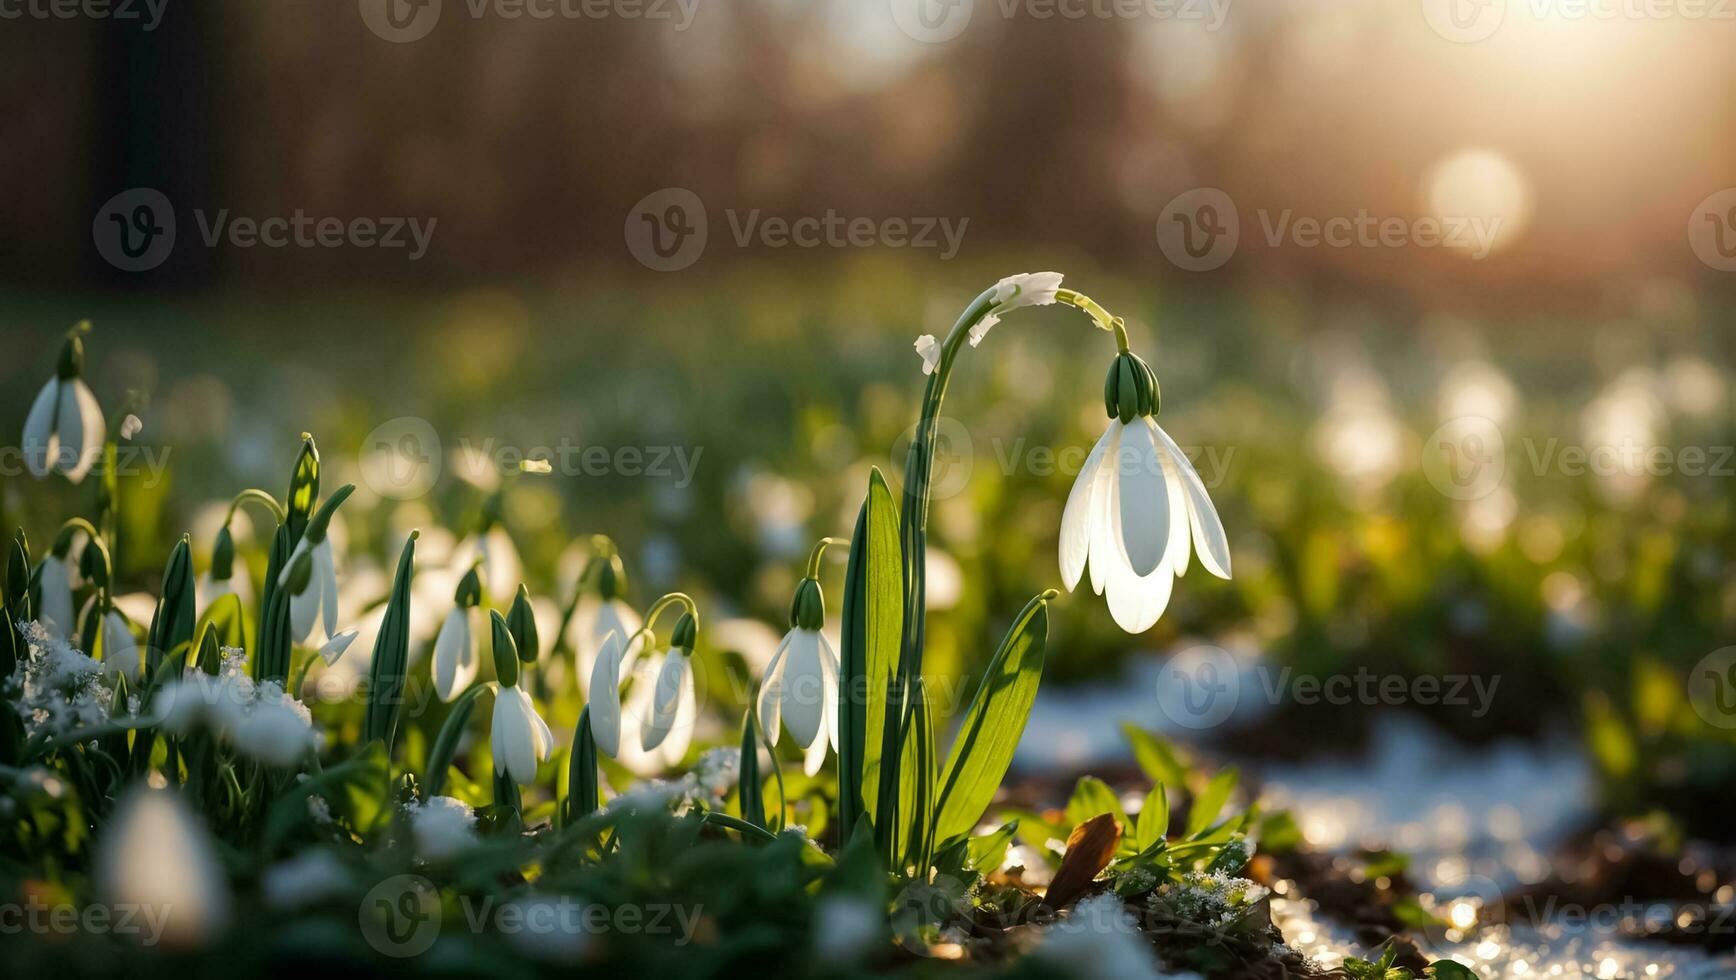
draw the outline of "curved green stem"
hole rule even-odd
[[[686,593],[674,592],[660,597],[648,610],[644,618],[644,631],[650,631],[659,615],[672,605],[680,604],[687,613],[697,617],[698,613],[696,603]]]
[[[55,540],[50,550],[58,557],[66,558],[66,552],[59,546],[63,544],[70,549],[72,531],[84,531],[91,541],[99,541],[101,536],[94,525],[87,519],[80,517],[72,517],[65,521],[57,533]]]
[[[930,484],[937,422],[957,356],[974,326],[995,309],[996,290],[992,287],[980,294],[965,308],[941,344],[938,361],[927,382],[916,432],[909,447],[905,469],[903,508],[900,515],[905,594],[902,645],[899,664],[900,687],[892,707],[902,714],[906,704],[902,688],[920,672],[925,630],[925,591],[926,529],[931,500]],[[1120,351],[1128,350],[1124,321],[1087,296],[1071,289],[1058,289],[1055,300],[1085,312],[1099,328],[1114,334]]]
[[[834,545],[843,545],[848,546],[848,539],[828,537],[823,537],[817,542],[812,551],[807,565],[806,578],[811,579],[818,579],[823,555],[827,547]]]
[[[225,527],[230,523],[242,503],[252,501],[264,505],[271,513],[278,524],[284,524],[288,516],[285,508],[268,492],[255,488],[249,488],[241,491],[233,497],[225,517],[224,523]]]

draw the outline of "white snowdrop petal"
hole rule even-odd
[[[658,754],[665,767],[672,767],[681,763],[691,743],[697,712],[697,704],[694,678],[689,664],[684,672],[671,729],[661,746]]]
[[[1083,465],[1070,492],[1063,514],[1059,539],[1059,559],[1060,571],[1066,588],[1072,592],[1083,574],[1090,553],[1092,504],[1097,477],[1108,445],[1112,440],[1113,422],[1094,445]]]
[[[1190,555],[1190,521],[1187,516],[1189,512],[1183,478],[1172,454],[1164,446],[1158,454],[1165,473],[1170,521],[1168,544],[1165,550],[1163,563],[1178,578],[1183,576],[1189,567]]]
[[[688,664],[688,656],[676,651],[667,652],[656,678],[649,712],[641,726],[641,743],[644,750],[649,751],[657,748],[667,738],[675,723]]]
[[[27,416],[23,432],[22,445],[27,466],[31,473],[38,477],[45,477],[53,467],[58,448],[58,437],[53,428],[54,414],[59,401],[60,380],[54,377],[46,383],[37,395]]]
[[[1154,626],[1165,610],[1172,592],[1174,576],[1170,569],[1161,565],[1149,575],[1137,576],[1127,565],[1119,565],[1111,569],[1106,592],[1112,617],[1120,628],[1129,633],[1142,633]]]
[[[63,637],[71,636],[76,630],[69,566],[62,560],[51,554],[42,561],[40,576],[40,590],[41,600],[38,611],[38,620],[54,634]]]
[[[1161,562],[1169,543],[1170,525],[1169,496],[1159,455],[1160,449],[1153,432],[1154,425],[1149,418],[1141,418],[1126,427],[1115,462],[1116,467],[1118,512],[1122,528],[1121,541],[1130,566],[1137,576],[1149,575]]]
[[[337,630],[337,598],[338,594],[331,540],[329,536],[313,548],[313,578],[310,589],[318,585],[318,602],[323,628],[328,638]]]
[[[68,479],[75,483],[80,482],[93,466],[101,454],[105,435],[104,417],[93,393],[80,377],[64,381],[61,385],[59,431],[59,449],[61,464]]]
[[[468,610],[462,607],[454,607],[448,614],[438,634],[432,660],[432,677],[437,694],[444,701],[450,701],[471,684],[477,674],[478,666]]]
[[[823,687],[819,649],[820,635],[812,630],[796,630],[792,637],[783,674],[783,684],[780,692],[783,722],[797,742],[804,748],[810,747],[819,735],[824,718]]]
[[[599,750],[611,758],[618,757],[622,724],[619,684],[619,669],[623,655],[623,640],[620,633],[611,632],[604,640],[594,663],[590,681],[589,714],[593,737]]]
[[[1107,570],[1111,564],[1122,563],[1124,559],[1120,542],[1118,507],[1115,498],[1117,483],[1112,462],[1118,452],[1122,433],[1124,428],[1119,421],[1112,421],[1109,426],[1112,433],[1105,448],[1104,461],[1098,468],[1092,492],[1088,525],[1090,537],[1090,554],[1087,562],[1094,593],[1101,595],[1104,590]]]
[[[1162,444],[1168,451],[1182,475],[1189,502],[1189,514],[1195,548],[1199,553],[1201,564],[1215,576],[1225,579],[1231,578],[1231,564],[1229,546],[1224,528],[1199,475],[1180,448],[1155,422],[1153,428]]]
[[[775,746],[781,733],[781,695],[785,660],[792,638],[798,632],[793,628],[781,640],[763,676],[758,701],[760,723],[770,743]]]
[[[829,639],[822,633],[820,637],[820,649],[824,699],[825,723],[829,744],[836,751],[839,741],[839,731],[838,704],[840,667],[838,657]]]

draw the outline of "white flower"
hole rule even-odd
[[[65,559],[51,553],[44,557],[40,565],[40,600],[38,608],[38,621],[47,629],[60,637],[71,637],[76,631],[76,622],[74,618],[71,570]]]
[[[938,366],[941,349],[933,334],[923,334],[917,338],[914,344],[914,348],[923,361],[923,372],[925,376],[933,373]]]
[[[438,696],[444,701],[450,701],[472,683],[480,669],[471,609],[456,605],[448,614],[437,637],[431,664],[433,682]]]
[[[696,716],[696,692],[689,651],[673,649],[664,653],[652,692],[648,713],[643,716],[641,726],[641,744],[646,753],[661,748],[663,759],[678,758],[684,755],[691,740],[692,726]]]
[[[829,641],[818,631],[795,627],[786,634],[762,680],[758,705],[760,717],[768,738],[775,746],[781,727],[786,727],[806,752],[805,767],[811,775],[819,769],[829,743],[835,750],[837,743],[837,712],[838,658]]]
[[[502,686],[497,690],[491,728],[491,741],[494,766],[497,771],[506,773],[522,786],[535,781],[537,765],[548,757],[553,745],[551,730],[537,713],[529,695],[516,686]]]
[[[969,338],[972,347],[976,347],[1006,312],[1021,307],[1053,304],[1063,279],[1062,274],[1055,272],[1015,274],[999,280],[994,288],[993,307],[970,329]]]
[[[280,572],[278,584],[282,586],[288,582],[297,560],[306,553],[311,563],[311,575],[307,586],[300,595],[292,595],[290,603],[292,639],[299,644],[307,642],[317,618],[322,624],[327,639],[337,633],[338,605],[338,591],[330,533],[310,544],[309,535],[304,534]]]
[[[123,419],[119,432],[121,438],[131,440],[142,430],[143,424],[136,414],[128,414]]]
[[[1069,497],[1063,516],[1059,544],[1060,571],[1070,592],[1088,567],[1094,592],[1106,593],[1113,618],[1126,631],[1138,633],[1150,628],[1162,614],[1170,597],[1173,579],[1186,572],[1191,544],[1207,571],[1221,578],[1230,578],[1230,556],[1225,532],[1200,478],[1182,451],[1151,417],[1143,416],[1126,425],[1113,418],[1082,468]]]
[[[579,679],[587,683],[591,680],[599,654],[611,632],[624,637],[631,636],[639,630],[642,620],[629,604],[618,597],[605,599],[593,593],[588,592],[580,597],[568,628],[568,639],[574,649]]]
[[[96,875],[102,900],[111,907],[151,910],[162,935],[146,937],[179,946],[199,945],[215,937],[227,926],[232,910],[229,890],[205,827],[171,791],[140,788],[125,796],[101,841]]]
[[[404,807],[409,814],[412,834],[417,855],[427,861],[441,861],[454,857],[474,843],[474,827],[476,820],[474,810],[462,801],[448,796],[434,796],[421,803],[411,802]]]
[[[630,674],[631,666],[638,656],[641,644],[636,633],[630,645],[619,631],[612,631],[606,636],[593,666],[589,681],[589,715],[593,738],[600,752],[613,758],[619,756],[622,724],[622,708],[620,698],[620,686],[623,673]]]
[[[104,438],[104,419],[102,411],[89,387],[76,375],[64,378],[58,375],[43,386],[28,414],[23,433],[22,446],[27,467],[36,477],[43,477],[55,470],[62,472],[72,483],[79,483],[92,467],[102,452]]]
[[[122,672],[131,680],[137,680],[142,676],[143,666],[136,640],[125,618],[117,611],[110,609],[104,613],[101,619],[100,645],[101,659],[106,669]]]

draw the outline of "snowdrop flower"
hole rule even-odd
[[[306,643],[317,620],[322,624],[326,640],[338,633],[338,591],[329,522],[336,510],[353,490],[353,486],[344,486],[333,494],[312,517],[280,573],[278,586],[286,586],[296,576],[296,563],[304,559],[309,562],[310,574],[305,588],[290,597],[291,634],[296,643]]]
[[[1206,570],[1221,578],[1230,578],[1230,558],[1226,534],[1203,484],[1183,452],[1153,419],[1160,406],[1158,386],[1150,368],[1137,356],[1123,352],[1112,365],[1104,396],[1111,420],[1080,471],[1065,508],[1059,542],[1060,573],[1070,592],[1088,568],[1094,592],[1106,594],[1113,618],[1126,631],[1138,633],[1153,626],[1168,604],[1174,579],[1185,572],[1192,546]]]
[[[519,677],[519,662],[513,639],[504,619],[497,611],[490,610],[490,615],[496,669],[499,680],[491,726],[491,741],[494,769],[499,773],[505,773],[522,786],[535,782],[537,765],[547,758],[553,747],[552,735],[548,726],[538,714],[529,695],[517,686]]]
[[[52,551],[43,558],[39,566],[40,597],[37,610],[38,620],[44,627],[57,636],[70,637],[77,633],[73,607],[72,572],[65,551]]]
[[[941,346],[932,334],[923,334],[917,338],[914,344],[914,348],[923,361],[923,372],[925,376],[932,374],[939,365]]]
[[[604,640],[590,676],[589,693],[590,722],[594,739],[600,752],[613,758],[619,757],[621,747],[622,711],[620,688],[623,673],[629,676],[641,650],[641,633],[636,630],[629,639],[619,631],[611,631]]]
[[[486,530],[466,538],[455,546],[453,558],[459,567],[480,566],[481,581],[491,601],[503,601],[522,579],[522,563],[515,545],[506,529],[492,520]],[[492,497],[490,507],[499,507]]]
[[[122,439],[132,440],[143,429],[143,422],[137,415],[128,413],[123,419],[118,431]]]
[[[409,815],[412,834],[417,855],[427,861],[443,861],[456,856],[475,842],[474,827],[476,820],[474,810],[465,802],[449,796],[435,796],[419,803],[413,802],[406,804],[405,809]]]
[[[970,329],[969,340],[972,347],[976,347],[991,329],[998,323],[1001,316],[1014,309],[1027,306],[1049,305],[1055,303],[1063,278],[1062,274],[1055,272],[1038,272],[1013,275],[999,280],[994,287],[993,307]]]
[[[624,639],[636,633],[641,625],[640,617],[625,600],[626,580],[619,556],[613,554],[593,559],[597,568],[594,577],[588,568],[567,629],[566,638],[574,651],[578,676],[588,681],[592,676],[605,640],[612,633],[618,634]]]
[[[689,610],[679,619],[673,631],[670,649],[663,655],[652,694],[648,713],[643,716],[641,726],[641,745],[648,752],[662,748],[664,758],[683,756],[690,742],[697,708],[695,682],[691,666],[692,651],[696,636],[696,618]]]
[[[432,677],[436,692],[442,701],[451,701],[474,681],[479,669],[477,646],[474,628],[480,603],[480,582],[474,566],[460,581],[454,594],[454,607],[447,615],[437,636],[431,664]]]
[[[792,601],[789,632],[785,635],[763,677],[757,707],[768,738],[775,746],[782,727],[786,727],[806,753],[804,769],[812,776],[824,761],[827,744],[836,749],[838,737],[837,724],[838,657],[822,631],[824,620],[823,595],[818,582],[811,576],[800,581]]]
[[[84,354],[81,334],[89,330],[89,322],[82,322],[68,333],[60,355],[55,376],[43,386],[28,413],[23,433],[22,446],[27,467],[36,477],[43,477],[52,471],[60,471],[73,483],[80,482],[96,462],[103,449],[105,426],[102,411],[93,394],[82,378]]]
[[[127,619],[111,606],[102,614],[99,639],[101,658],[105,668],[123,673],[131,680],[139,680],[143,673],[140,651]]]
[[[141,787],[130,792],[123,800],[101,841],[96,872],[99,893],[109,907],[147,909],[162,934],[148,937],[175,946],[198,946],[220,934],[230,920],[232,898],[206,830],[174,793]]]

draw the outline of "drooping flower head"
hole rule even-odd
[[[838,736],[837,704],[839,665],[836,652],[823,634],[824,618],[823,593],[817,580],[807,576],[798,585],[791,604],[790,627],[763,675],[757,708],[768,739],[775,745],[784,726],[805,750],[805,768],[809,775],[816,773],[824,760],[828,744],[836,751]]]
[[[612,634],[618,634],[624,644],[641,628],[641,618],[625,599],[628,583],[623,562],[612,542],[600,538],[603,551],[591,559],[577,585],[577,592],[565,633],[565,641],[574,652],[578,677],[582,683],[590,683],[606,639]]]
[[[81,481],[102,453],[105,428],[103,413],[93,394],[82,378],[84,359],[82,334],[89,331],[89,322],[81,322],[68,333],[61,351],[55,375],[40,390],[26,418],[21,446],[29,472],[40,478],[54,471],[62,472],[73,484]]]
[[[690,743],[697,705],[695,682],[691,665],[698,623],[692,611],[684,611],[672,633],[670,649],[663,656],[651,694],[649,709],[641,721],[641,745],[647,753],[661,748],[664,759],[683,757]]]
[[[291,636],[296,643],[305,643],[311,634],[316,620],[323,626],[324,639],[329,640],[338,633],[338,590],[330,525],[333,515],[354,489],[353,485],[345,485],[332,494],[307,522],[299,539],[280,573],[278,586],[288,585],[293,577],[300,579],[295,565],[305,556],[309,566],[307,586],[291,593],[290,608]]]
[[[1124,350],[1112,364],[1105,388],[1105,404],[1110,420],[1075,482],[1064,511],[1059,544],[1060,573],[1071,591],[1088,568],[1094,592],[1106,595],[1115,622],[1128,632],[1142,632],[1154,625],[1168,604],[1174,579],[1185,573],[1192,550],[1211,574],[1227,579],[1230,575],[1230,555],[1224,530],[1202,481],[1182,450],[1154,420],[1162,404],[1156,378],[1144,360]]]
[[[499,683],[491,726],[491,744],[494,767],[497,773],[505,773],[521,785],[534,783],[538,764],[547,759],[553,747],[552,733],[538,713],[529,695],[519,687],[519,659],[510,630],[504,618],[496,610],[489,611],[495,665]]]
[[[477,567],[473,566],[460,580],[455,590],[452,608],[441,625],[435,644],[430,666],[433,683],[437,694],[442,701],[451,701],[474,681],[480,666],[475,632],[480,615],[481,587]]]

